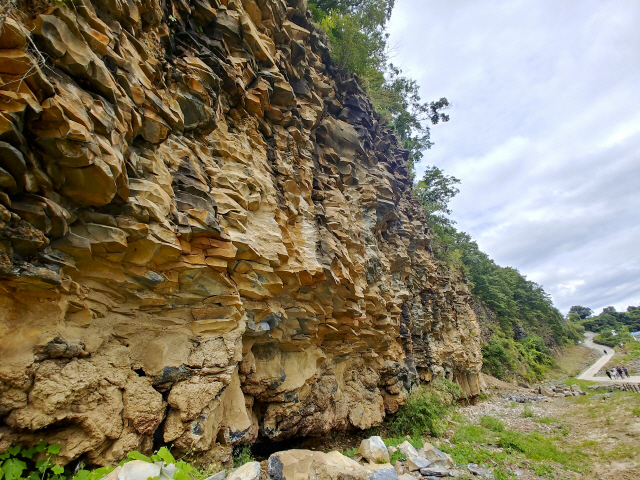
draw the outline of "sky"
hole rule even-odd
[[[452,104],[450,122],[430,127],[433,146],[416,170],[419,178],[427,165],[436,165],[461,180],[460,192],[450,203],[458,229],[471,234],[483,250],[500,265],[517,268],[521,274],[543,286],[564,315],[572,305],[585,305],[597,312],[610,305],[621,311],[640,302],[640,2],[629,0],[529,0],[525,1],[427,0],[397,0],[388,29],[393,64],[419,83],[422,99],[432,101],[446,96]]]

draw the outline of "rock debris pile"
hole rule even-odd
[[[44,9],[18,7],[0,25],[0,327],[0,452],[13,443],[61,443],[60,461],[81,458],[89,464],[108,464],[132,450],[151,451],[154,440],[200,456],[205,461],[229,461],[232,446],[261,436],[274,440],[351,428],[368,429],[399,408],[411,383],[440,375],[457,381],[470,396],[482,389],[479,329],[468,288],[461,279],[440,269],[432,256],[423,212],[412,193],[407,156],[354,77],[344,73],[329,59],[326,37],[313,26],[304,2],[293,0],[78,0]]]
[[[614,383],[612,384],[607,384],[593,385],[588,387],[591,391],[598,390],[605,390],[611,392],[615,390],[624,391],[628,391],[633,392],[640,393],[640,384],[626,383]]]
[[[580,387],[576,384],[570,385],[559,384],[554,386],[545,386],[541,385],[536,389],[534,389],[534,392],[547,397],[565,397],[585,395],[587,392],[582,391]]]

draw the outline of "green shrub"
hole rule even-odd
[[[462,389],[456,384],[445,379],[436,379],[428,385],[418,387],[409,397],[407,401],[389,421],[388,426],[390,432],[394,435],[420,435],[425,433],[440,437],[444,429],[443,419],[457,400],[463,397]]]
[[[235,446],[232,455],[234,468],[237,468],[249,462],[255,461],[252,456],[251,447],[248,443]]]

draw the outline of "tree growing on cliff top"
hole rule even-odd
[[[309,5],[315,19],[327,33],[331,42],[331,49],[332,57],[347,70],[364,78],[374,76],[378,72],[384,69],[387,59],[386,50],[388,34],[384,31],[386,24],[390,17],[394,4],[394,0],[310,0]]]
[[[449,101],[444,97],[434,102],[422,102],[419,93],[419,87],[416,81],[402,75],[401,70],[388,63],[387,34],[385,30],[396,0],[309,0],[309,6],[316,21],[326,32],[329,37],[332,57],[346,70],[358,75],[373,103],[376,110],[396,132],[402,146],[409,151],[408,161],[411,174],[415,164],[422,159],[424,151],[432,147],[429,124],[435,124],[449,121],[449,116],[440,111],[449,107]]]

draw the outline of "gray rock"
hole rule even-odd
[[[454,463],[450,455],[443,452],[429,443],[425,443],[422,450],[424,452],[424,456],[430,461],[432,462],[433,466],[448,468],[453,467]]]
[[[494,478],[494,475],[486,469],[477,465],[478,464],[475,464],[471,463],[467,465],[468,470],[475,475],[477,475],[483,478],[492,479]]]
[[[368,465],[364,465],[367,472],[367,480],[398,480],[398,474],[394,468],[391,464],[372,464]]]
[[[420,472],[423,476],[430,477],[445,477],[449,476],[449,471],[448,469],[440,468],[429,467],[427,468],[422,468],[421,467]]]
[[[423,468],[427,468],[431,466],[432,462],[424,458],[420,457],[409,457],[407,460],[407,464],[408,470],[412,472],[417,471]]]
[[[227,478],[227,480],[258,480],[261,470],[259,462],[249,462],[236,469],[232,471]]]

